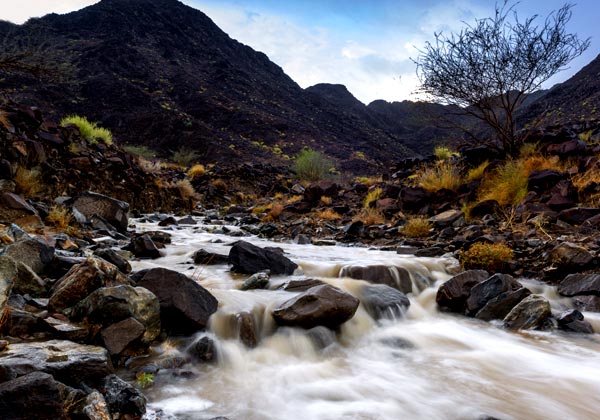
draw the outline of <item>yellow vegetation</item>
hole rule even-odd
[[[204,165],[200,164],[194,164],[189,170],[187,174],[189,178],[193,180],[197,178],[202,177],[206,172]]]
[[[415,176],[415,180],[416,184],[429,191],[434,192],[444,189],[455,191],[459,188],[462,182],[460,174],[460,169],[450,161],[439,161],[431,166],[425,166],[416,171]]]
[[[466,182],[470,182],[478,180],[482,178],[484,174],[486,169],[489,165],[489,163],[487,160],[482,163],[476,167],[469,169],[466,176]]]
[[[50,209],[47,217],[46,218],[46,222],[56,227],[57,229],[64,230],[73,222],[73,216],[69,209],[62,205],[53,205]]]
[[[514,252],[504,243],[491,244],[485,243],[476,243],[467,250],[461,252],[458,258],[465,269],[483,269],[492,272],[503,270],[508,262],[514,258]]]
[[[320,211],[315,212],[315,217],[324,220],[332,220],[341,219],[341,215],[333,210],[328,208]]]
[[[372,203],[376,201],[380,198],[382,192],[382,188],[380,187],[375,187],[377,188],[372,188],[368,191],[366,196],[363,201],[363,206],[365,209],[369,209]]]
[[[378,224],[384,224],[385,219],[382,213],[378,210],[374,208],[364,208],[358,215],[353,218],[353,221],[359,221],[363,222],[367,226]]]
[[[325,205],[331,205],[333,200],[332,199],[331,197],[325,196],[321,196],[320,201]]]
[[[407,237],[416,238],[426,237],[430,235],[430,231],[433,225],[425,218],[421,217],[409,218],[406,223],[402,229],[402,234]]]
[[[175,185],[178,190],[179,190],[181,198],[183,199],[187,199],[192,198],[194,197],[196,193],[191,183],[188,179],[182,179],[184,180],[179,180]]]
[[[39,168],[27,169],[19,166],[14,177],[14,181],[16,185],[17,192],[21,194],[26,197],[36,197],[40,192],[43,188],[41,177],[41,172]]]
[[[109,146],[113,143],[112,134],[108,129],[99,127],[96,123],[88,121],[86,117],[75,115],[71,115],[62,119],[60,123],[63,127],[70,124],[77,126],[82,136],[93,144],[98,142],[99,139]]]
[[[500,167],[496,168],[490,176],[485,178],[480,188],[479,195],[479,200],[496,200],[500,205],[504,206],[517,203],[527,195],[528,174],[525,173],[523,161],[519,160],[510,160]]]

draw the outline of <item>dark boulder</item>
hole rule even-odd
[[[129,250],[138,258],[146,258],[155,259],[161,256],[160,252],[156,245],[152,239],[149,234],[144,234],[133,238],[127,248]]]
[[[586,207],[577,207],[573,208],[567,209],[561,211],[558,215],[559,219],[572,225],[581,225],[587,220],[591,218],[600,214],[600,208],[592,207],[594,208]]]
[[[102,248],[94,251],[94,255],[95,255],[116,266],[122,273],[127,274],[131,272],[131,266],[127,260],[114,250],[109,248]]]
[[[473,218],[480,218],[484,216],[489,214],[494,215],[500,207],[499,203],[495,200],[483,200],[474,205],[469,212],[469,216]]]
[[[470,295],[467,300],[466,305],[467,314],[473,316],[486,305],[487,302],[499,295],[505,292],[511,292],[522,288],[522,285],[511,276],[506,274],[494,274],[493,276],[473,286],[470,291]]]
[[[43,223],[39,216],[37,211],[19,195],[9,192],[0,193],[0,220],[4,222],[9,222],[14,223],[24,228],[24,229],[33,230],[43,227]]]
[[[338,193],[340,189],[340,186],[334,182],[325,180],[310,184],[304,191],[304,201],[313,204],[313,205],[319,202],[322,196],[329,197],[335,197]]]
[[[436,301],[441,310],[446,311],[460,313],[465,313],[466,309],[466,302],[470,295],[471,288],[485,280],[489,277],[488,271],[480,270],[468,270],[453,277],[441,285],[438,290],[436,296]]]
[[[537,295],[530,295],[514,307],[504,319],[504,326],[509,329],[513,330],[524,329],[543,329],[547,327],[551,314],[551,310],[549,302],[541,296]]]
[[[238,241],[232,247],[229,254],[229,263],[233,265],[232,270],[241,273],[252,274],[269,269],[272,274],[282,274],[291,275],[298,266],[293,262],[283,255],[283,251],[279,248],[269,247],[262,248],[245,241]]]
[[[539,194],[544,192],[556,185],[559,181],[563,179],[563,175],[559,172],[555,170],[544,169],[544,170],[533,171],[528,178],[528,188],[530,191],[534,191]]]
[[[53,260],[55,249],[43,240],[28,236],[24,236],[19,240],[7,246],[0,250],[0,254],[10,256],[16,261],[27,265],[37,274],[43,273],[44,271]]]
[[[588,295],[579,295],[581,296],[576,296],[573,300],[575,307],[582,311],[596,312],[600,312],[600,296]]]
[[[518,303],[531,294],[531,292],[526,288],[522,287],[516,290],[511,290],[503,292],[489,300],[486,303],[475,315],[475,317],[482,320],[489,321],[496,319],[504,319],[506,316]]]
[[[577,272],[582,271],[590,267],[594,260],[594,256],[585,248],[579,245],[569,242],[564,242],[557,245],[548,252],[548,261],[553,264],[560,273],[573,272]]]
[[[257,323],[255,317],[251,313],[247,312],[242,312],[235,315],[235,318],[237,333],[240,341],[250,348],[254,348],[258,345],[260,338]]]
[[[203,249],[200,249],[193,254],[193,259],[195,264],[208,265],[228,264],[228,256],[209,252]]]
[[[321,325],[330,328],[336,328],[343,323],[353,317],[359,305],[359,300],[353,296],[335,287],[328,284],[314,287],[287,301],[279,305],[273,310],[272,314],[276,322],[280,325],[293,326],[297,326],[308,329]]]
[[[268,270],[256,273],[252,275],[243,282],[240,288],[240,290],[246,291],[247,290],[260,289],[264,289],[268,288],[269,284],[270,275]]]
[[[104,397],[110,412],[114,418],[124,419],[125,418],[138,418],[146,413],[146,398],[139,390],[115,375],[108,375],[102,382],[99,389]]]
[[[73,202],[73,211],[82,214],[88,222],[95,217],[99,217],[105,220],[117,229],[119,232],[124,233],[127,231],[128,221],[128,216],[129,204],[125,202],[118,200],[99,194],[88,191],[75,198]]]
[[[592,326],[589,322],[585,321],[584,316],[580,311],[576,309],[572,309],[564,312],[560,314],[557,318],[558,327],[564,331],[589,334],[594,332]]]
[[[315,279],[301,279],[299,280],[291,280],[284,283],[277,288],[290,292],[302,292],[319,285],[325,284],[323,281]]]
[[[410,302],[407,296],[396,289],[384,284],[376,284],[363,287],[361,291],[360,300],[369,314],[375,319],[395,319],[403,316],[410,306]]]
[[[600,274],[581,274],[577,273],[575,274],[570,274],[563,279],[559,284],[557,289],[558,293],[564,296],[593,295],[600,296]]]
[[[399,194],[399,198],[401,209],[404,211],[408,211],[417,212],[429,204],[430,204],[433,198],[432,193],[420,187],[403,187]]]
[[[343,267],[340,273],[340,277],[349,277],[353,279],[362,280],[377,284],[384,284],[395,288],[404,293],[412,293],[412,283],[409,271],[403,267],[398,267],[382,265],[370,265],[368,266],[347,266]]]
[[[202,336],[195,340],[187,349],[188,354],[196,361],[205,363],[208,362],[212,362],[217,360],[217,351],[216,346],[214,342],[210,337],[206,336]]]
[[[4,420],[28,420],[32,419],[43,420],[58,420],[67,419],[67,410],[65,406],[65,399],[67,392],[65,385],[55,380],[50,374],[42,372],[33,372],[0,384],[0,417]]]
[[[188,334],[206,328],[210,315],[216,311],[218,303],[217,299],[205,289],[194,281],[181,273],[163,268],[154,268],[144,272],[142,277],[137,282],[138,286],[146,288],[158,297],[161,310],[161,322],[164,329],[173,333]]]

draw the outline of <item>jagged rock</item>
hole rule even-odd
[[[44,226],[43,222],[40,218],[37,211],[20,196],[9,192],[0,193],[0,219],[4,222],[9,222],[14,223],[30,231],[35,230]]]
[[[209,252],[203,249],[200,249],[194,253],[193,258],[195,264],[207,265],[228,264],[228,256],[220,254]]]
[[[581,295],[574,298],[573,302],[576,307],[582,311],[600,312],[600,296],[588,295]]]
[[[362,233],[364,229],[364,223],[361,221],[354,221],[347,224],[342,228],[342,232],[343,232],[348,236],[360,236]]]
[[[563,330],[571,332],[584,333],[588,334],[594,332],[592,326],[589,322],[585,321],[584,317],[582,313],[576,309],[572,309],[564,312],[560,314],[557,318],[558,327]]]
[[[375,319],[390,318],[397,318],[403,316],[410,306],[410,302],[406,295],[396,289],[384,284],[376,284],[374,285],[368,285],[362,288],[361,293],[360,300],[369,314]]]
[[[451,209],[438,214],[430,218],[429,221],[433,223],[436,227],[441,228],[452,226],[459,226],[461,222],[464,226],[464,213],[459,210],[455,210]]]
[[[559,181],[563,179],[563,175],[559,172],[555,170],[546,169],[534,171],[529,175],[528,180],[528,187],[529,191],[534,191],[538,193],[542,193],[556,185]]]
[[[109,411],[106,401],[104,397],[99,391],[94,391],[86,396],[82,412],[86,417],[86,419],[93,420],[108,420],[112,418],[111,414]]]
[[[0,330],[5,335],[16,337],[28,337],[38,333],[48,332],[49,328],[46,322],[38,316],[32,313],[10,306],[9,306],[3,323]]]
[[[129,204],[123,201],[118,200],[99,194],[88,191],[78,196],[73,202],[73,209],[83,215],[89,221],[95,216],[105,220],[116,228],[119,232],[124,233],[127,231],[128,221],[128,216]]]
[[[41,274],[51,262],[54,256],[54,248],[42,240],[28,236],[24,236],[18,241],[8,245],[2,250],[0,250],[0,254],[10,256],[16,261],[27,265],[37,274]]]
[[[486,303],[475,315],[475,317],[482,320],[489,321],[496,319],[504,319],[516,304],[517,304],[532,293],[526,288],[522,287],[516,290],[511,290],[503,292],[489,300]]]
[[[129,284],[129,280],[113,265],[101,259],[93,258],[89,258],[84,262],[72,267],[67,274],[57,281],[52,288],[48,307],[50,311],[60,312],[82,300],[98,288],[114,286],[122,284]]]
[[[343,323],[352,318],[357,309],[360,301],[353,296],[335,287],[326,284],[314,287],[287,301],[279,305],[273,310],[272,314],[275,320],[279,325],[298,326],[308,329],[320,325],[330,328],[336,328]]]
[[[1,321],[4,316],[10,294],[13,287],[14,281],[17,274],[17,263],[12,258],[5,256],[0,256],[0,328],[2,325]]]
[[[183,274],[163,268],[153,268],[143,273],[142,277],[137,281],[137,285],[148,289],[158,297],[161,310],[161,322],[165,330],[177,333],[191,333],[205,328],[211,314],[217,310],[218,300],[201,286]]]
[[[188,348],[187,351],[194,359],[200,362],[212,362],[217,360],[217,354],[216,347],[214,342],[211,338],[207,336],[203,336],[194,341]]]
[[[509,329],[513,330],[524,329],[541,329],[546,327],[546,324],[551,315],[551,310],[549,302],[546,299],[539,295],[530,295],[514,307],[504,319],[504,326]]]
[[[404,293],[412,293],[412,283],[409,271],[402,267],[398,267],[381,265],[371,265],[369,266],[346,266],[341,269],[340,273],[340,277],[348,277],[359,280],[363,280],[377,284],[385,284],[395,288]]]
[[[242,290],[260,289],[264,289],[268,288],[269,284],[270,275],[269,274],[269,270],[265,270],[267,271],[262,271],[254,274],[248,278],[244,281],[240,288]]]
[[[560,272],[571,271],[582,271],[591,265],[594,259],[594,257],[588,250],[583,247],[570,242],[564,242],[556,246],[549,252],[548,261],[555,265]]]
[[[466,303],[467,314],[473,316],[486,305],[487,302],[499,295],[506,292],[511,292],[522,288],[522,285],[511,276],[506,274],[494,274],[493,276],[473,286],[470,291],[470,295],[467,300]]]
[[[475,218],[480,218],[486,215],[491,215],[495,214],[500,207],[499,203],[495,200],[483,200],[474,205],[469,212],[470,217]]]
[[[405,187],[401,189],[399,194],[399,198],[401,205],[401,210],[406,211],[417,212],[430,203],[432,199],[432,193],[420,187]]]
[[[192,216],[186,216],[177,220],[177,224],[182,225],[196,225],[197,223]]]
[[[23,295],[27,294],[33,297],[43,297],[46,293],[46,281],[44,280],[38,275],[27,265],[21,262],[17,262],[17,273],[13,287],[13,293]]]
[[[261,248],[244,241],[238,241],[232,247],[229,254],[229,262],[233,265],[232,270],[241,273],[252,274],[269,269],[272,274],[282,274],[291,275],[298,266],[293,262],[283,255],[283,251],[278,248],[269,247]]]
[[[84,342],[90,334],[89,329],[84,326],[74,324],[65,320],[52,317],[48,317],[43,320],[47,326],[48,329],[53,336],[57,338],[77,342]]]
[[[129,262],[118,253],[114,250],[109,248],[102,248],[94,251],[94,255],[99,257],[116,266],[122,273],[127,274],[131,272],[131,266]]]
[[[68,385],[78,386],[82,383],[94,383],[109,374],[112,369],[107,350],[101,347],[79,344],[70,341],[58,340],[52,340],[43,342],[34,342],[10,344],[0,355],[0,382],[10,380],[36,371],[49,373],[58,380]]]
[[[294,243],[301,245],[307,245],[311,243],[311,241],[310,237],[304,234],[298,234],[294,239]]]
[[[600,208],[596,208],[576,207],[577,208],[572,208],[561,211],[558,215],[559,219],[572,225],[581,225],[587,220],[591,218],[600,214]]]
[[[144,328],[143,340],[147,345],[160,334],[160,305],[158,299],[152,292],[145,288],[125,285],[110,287],[104,287],[97,289],[76,305],[70,312],[71,319],[80,320],[86,319],[88,323],[106,326],[125,319],[131,317],[140,322]]]
[[[0,384],[0,417],[4,420],[28,420],[32,419],[43,420],[58,420],[67,419],[67,410],[64,405],[66,394],[66,386],[53,378],[50,374],[42,372],[33,372]]]
[[[161,220],[158,224],[158,226],[165,227],[163,226],[178,225],[178,223],[176,219],[172,216],[168,216]]]
[[[477,284],[489,278],[488,272],[481,270],[468,270],[453,277],[441,285],[437,292],[436,301],[441,310],[459,313],[466,313],[466,302],[470,295],[471,288]]]
[[[132,239],[130,244],[128,248],[136,257],[141,258],[149,258],[153,259],[158,258],[161,256],[160,252],[156,245],[152,239],[148,234],[143,234]]]
[[[583,140],[579,139],[573,139],[557,144],[549,144],[546,150],[549,154],[557,155],[564,159],[570,156],[583,155],[587,154],[587,144]]]
[[[559,284],[557,289],[558,293],[564,296],[591,295],[600,296],[600,274],[581,274],[577,273],[575,274],[570,274],[563,279]]]
[[[235,318],[238,335],[240,341],[250,348],[253,348],[257,346],[259,341],[259,334],[258,329],[255,318],[251,313],[247,312],[242,312],[235,315]]]
[[[134,318],[130,317],[109,326],[103,329],[100,334],[105,348],[109,351],[111,355],[116,355],[120,354],[129,347],[133,345],[137,341],[144,335],[145,329],[143,325]]]
[[[310,184],[304,191],[304,201],[313,204],[313,205],[319,202],[322,196],[329,197],[333,197],[337,195],[339,190],[340,190],[340,186],[334,182],[330,181],[320,181]]]
[[[284,283],[277,288],[280,289],[291,292],[302,292],[319,285],[325,284],[323,281],[314,279],[302,279],[300,280],[291,280]]]
[[[146,413],[146,397],[137,389],[128,383],[124,381],[115,375],[108,375],[102,382],[99,388],[106,401],[109,410],[114,418],[122,418],[139,417]]]

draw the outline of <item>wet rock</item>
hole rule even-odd
[[[342,228],[342,232],[348,236],[355,237],[355,236],[359,236],[363,233],[364,229],[364,223],[361,221],[354,221],[347,224]]]
[[[497,296],[505,292],[511,292],[522,288],[522,285],[515,280],[512,276],[504,274],[494,274],[493,276],[473,286],[470,291],[470,295],[467,300],[466,303],[467,314],[473,316],[481,309],[485,306],[488,301]]]
[[[212,362],[217,360],[217,353],[215,343],[210,337],[204,336],[197,339],[189,346],[187,350],[188,354],[192,357],[197,361],[202,362]]]
[[[574,305],[580,310],[583,311],[596,312],[600,312],[600,296],[588,295],[581,295],[574,298],[573,301]]]
[[[323,281],[315,279],[303,279],[299,280],[291,280],[284,283],[277,288],[290,292],[302,292],[319,285],[325,284]]]
[[[441,285],[438,290],[436,296],[436,301],[441,310],[446,311],[460,313],[465,313],[467,299],[469,298],[471,289],[476,285],[489,278],[488,272],[481,270],[468,270],[453,277]]]
[[[428,205],[432,200],[432,193],[420,187],[405,187],[400,190],[399,198],[401,205],[401,209],[404,211],[418,212],[422,208]]]
[[[560,282],[557,289],[558,293],[564,296],[591,295],[600,296],[600,274],[570,274]]]
[[[269,284],[270,275],[268,270],[260,272],[254,274],[245,280],[241,286],[240,289],[244,291],[248,290],[257,289],[264,289],[268,288]]]
[[[177,224],[182,225],[196,225],[197,223],[192,216],[186,216],[182,218],[181,217],[178,221],[177,219]]]
[[[22,239],[5,247],[4,250],[0,249],[0,254],[10,256],[16,261],[27,265],[37,274],[41,274],[51,262],[54,256],[54,248],[43,241],[39,239],[27,236],[24,236]]]
[[[504,326],[509,329],[513,330],[524,329],[542,329],[546,327],[551,314],[551,310],[549,302],[541,296],[537,295],[530,295],[514,307],[504,319]]]
[[[125,202],[118,200],[99,194],[88,191],[77,197],[73,202],[73,209],[83,215],[88,221],[95,217],[99,217],[105,220],[117,229],[119,232],[124,233],[127,231],[128,221],[128,216],[129,204]]]
[[[410,306],[410,302],[406,295],[396,289],[384,284],[377,284],[373,285],[368,285],[362,288],[361,293],[360,300],[369,314],[376,320],[384,318],[387,319],[394,319],[403,316]]]
[[[5,256],[0,256],[0,320],[4,317],[4,314],[7,307],[8,301],[17,273],[17,264],[12,258]],[[0,326],[3,325],[1,321]]]
[[[235,318],[238,335],[240,341],[250,348],[253,348],[257,346],[259,341],[259,337],[258,328],[256,324],[256,320],[252,314],[248,312],[242,312],[237,314],[236,314]]]
[[[504,319],[506,316],[518,303],[531,294],[531,292],[526,288],[522,287],[516,290],[511,290],[503,292],[489,300],[486,303],[475,315],[474,317],[482,320],[489,321],[496,319]]]
[[[291,275],[298,266],[293,262],[283,255],[283,251],[278,248],[269,247],[261,248],[244,241],[238,241],[232,247],[229,254],[229,261],[232,266],[232,270],[241,273],[252,274],[269,269],[272,274],[282,274]]]
[[[336,342],[336,337],[335,332],[330,329],[323,326],[318,326],[308,330],[307,333],[312,342],[317,349],[323,349]]]
[[[555,265],[559,272],[578,271],[582,271],[590,266],[594,259],[594,257],[588,250],[583,247],[570,242],[565,242],[556,246],[549,252],[548,261]]]
[[[111,414],[109,411],[106,401],[104,397],[99,391],[94,391],[86,396],[82,412],[86,419],[93,420],[107,420],[112,418]]]
[[[459,210],[455,210],[451,209],[438,214],[430,218],[429,221],[433,223],[436,227],[441,228],[452,226],[460,226],[462,222],[464,226],[464,213]]]
[[[110,412],[114,418],[126,418],[142,416],[146,411],[146,398],[140,391],[128,383],[124,381],[115,375],[108,375],[102,382],[99,389],[105,399]]]
[[[141,258],[146,258],[155,259],[160,257],[161,255],[159,250],[154,242],[148,234],[143,234],[132,239],[130,244],[128,248],[136,257]]]
[[[163,268],[155,268],[144,272],[142,277],[137,282],[138,286],[146,288],[158,297],[161,310],[161,321],[163,328],[174,333],[188,334],[205,328],[211,314],[215,312],[218,304],[217,299],[201,286],[183,274]]]
[[[279,305],[273,310],[272,314],[275,320],[279,325],[296,326],[308,329],[321,325],[330,328],[336,328],[343,323],[352,318],[357,309],[360,301],[353,296],[335,287],[328,285],[322,285],[314,287],[287,301]]]
[[[57,338],[77,342],[84,342],[90,334],[89,329],[84,326],[74,324],[65,320],[52,317],[43,319],[52,335]]]
[[[384,284],[395,288],[404,293],[412,293],[412,283],[409,272],[405,268],[381,265],[371,265],[369,266],[347,266],[343,267],[340,273],[340,277],[348,277],[359,280],[363,280],[377,284]]]
[[[66,395],[66,389],[65,385],[55,380],[50,374],[42,372],[33,372],[0,384],[0,415],[3,420],[27,420],[31,419],[44,420],[56,420],[67,419],[67,411],[64,405],[64,399]]]
[[[112,264],[100,259],[94,258],[89,258],[84,262],[72,267],[67,274],[58,280],[52,288],[48,307],[50,311],[60,312],[83,299],[100,287],[107,287],[123,284],[128,284],[129,280]]]
[[[9,306],[2,324],[0,331],[5,335],[16,337],[29,337],[37,333],[50,332],[46,322],[38,316],[29,312]]]
[[[158,226],[165,227],[165,226],[176,225],[174,226],[178,225],[178,223],[176,219],[172,216],[168,216],[161,220],[158,224]]]
[[[193,254],[194,264],[209,265],[228,264],[228,256],[209,252],[203,249],[200,249]]]
[[[78,386],[82,383],[93,384],[110,373],[112,369],[107,350],[101,347],[79,344],[70,341],[58,340],[51,340],[44,342],[35,342],[10,344],[0,355],[0,382],[10,380],[34,372],[45,372],[52,375],[59,381],[72,386]]]
[[[95,255],[116,266],[122,273],[127,274],[131,272],[131,266],[127,260],[114,250],[109,248],[102,248],[94,251],[94,255]]]
[[[558,217],[559,219],[572,225],[581,225],[587,220],[595,216],[600,214],[600,208],[595,208],[578,207],[574,208],[563,210],[559,213]]]
[[[126,319],[111,325],[103,329],[100,334],[105,348],[109,351],[111,355],[116,355],[120,354],[129,347],[135,344],[143,335],[145,331],[144,327],[140,322],[133,318],[126,318]]]
[[[594,332],[592,326],[589,322],[585,321],[584,316],[581,312],[576,309],[572,309],[564,312],[560,314],[557,318],[558,327],[563,330],[571,332],[584,333],[589,334]]]
[[[426,248],[421,248],[415,251],[415,256],[420,257],[435,257],[443,255],[445,252],[443,248],[439,247],[430,247]]]

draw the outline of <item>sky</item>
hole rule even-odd
[[[476,19],[491,16],[494,10],[495,0],[181,0],[186,4],[204,12],[223,30],[236,40],[266,54],[303,88],[319,83],[343,83],[353,95],[366,104],[379,98],[389,101],[417,100],[416,90],[418,85],[414,60],[427,41],[433,41],[435,32],[449,34],[459,30]],[[600,12],[600,0],[576,0],[568,30],[583,39],[591,37],[591,46],[582,56],[571,62],[566,70],[559,73],[543,85],[544,89],[567,79],[600,54],[600,26],[597,22]],[[21,23],[31,17],[38,17],[51,12],[66,13],[95,3],[99,0],[0,0],[0,19]],[[515,6],[520,17],[539,15],[540,24],[544,17],[564,4],[564,0],[522,0]]]

